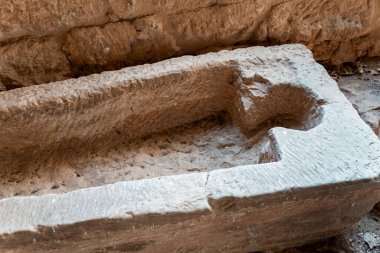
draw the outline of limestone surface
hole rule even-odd
[[[373,56],[380,55],[380,2],[376,0],[305,0],[171,0],[64,0],[56,1],[48,0],[14,1],[0,0],[0,89],[10,89],[86,75],[143,63],[153,62],[171,57],[213,50],[217,48],[241,44],[257,45],[264,44],[302,43],[312,50],[316,59],[337,64],[348,61],[352,61],[363,55]]]
[[[297,122],[298,129],[276,127],[269,130],[269,142],[261,151],[259,164],[244,164],[234,167],[204,172],[130,181],[74,190],[65,193],[5,198],[0,201],[0,250],[16,252],[73,252],[124,252],[244,252],[284,248],[333,235],[353,224],[373,207],[380,197],[380,140],[364,122],[324,69],[313,60],[311,52],[302,45],[284,45],[275,47],[257,47],[212,53],[195,57],[188,56],[75,79],[29,87],[0,93],[0,130],[1,168],[19,173],[20,166],[27,163],[44,165],[48,160],[70,159],[91,148],[109,146],[204,118],[221,111],[227,111],[243,133],[249,136],[267,122],[275,120]]]

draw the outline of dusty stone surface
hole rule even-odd
[[[268,141],[267,128],[263,128],[252,136],[244,136],[226,113],[221,113],[202,120],[182,126],[169,129],[163,132],[103,149],[94,150],[81,156],[71,157],[69,162],[54,165],[54,169],[47,164],[22,168],[18,167],[17,170],[4,170],[0,172],[0,198],[23,195],[40,195],[50,193],[60,193],[81,188],[96,186],[123,181],[157,177],[161,176],[200,172],[223,168],[228,168],[244,164],[258,164],[261,151]]]
[[[259,165],[243,164],[237,167],[212,171],[123,182],[76,190],[65,193],[7,198],[0,200],[0,249],[18,252],[31,252],[50,251],[69,252],[75,247],[80,252],[113,251],[170,252],[239,252],[283,248],[330,236],[352,225],[371,209],[379,198],[380,141],[368,126],[364,123],[323,67],[315,63],[309,50],[299,44],[268,48],[256,47],[195,57],[185,57],[108,73],[9,91],[1,92],[0,116],[2,127],[0,131],[1,147],[5,154],[0,160],[4,169],[13,170],[21,166],[43,166],[64,157],[68,160],[94,147],[109,147],[151,133],[198,120],[221,111],[227,111],[243,133],[249,136],[269,121],[297,123],[298,129],[276,127],[269,130],[269,141],[260,154]]]
[[[338,80],[338,84],[341,90],[354,106],[357,110],[360,115],[365,122],[370,125],[374,132],[380,137],[380,74],[371,74],[371,70],[367,72],[362,74],[343,76]],[[374,59],[365,61],[366,66],[369,66],[369,69],[380,69],[380,59]]]
[[[363,253],[376,253],[380,252],[380,217],[373,213],[366,216],[350,230],[343,234],[339,236],[339,241],[340,239],[342,243],[342,247],[348,252]]]
[[[264,43],[275,44],[294,42],[306,44],[313,51],[316,59],[337,64],[365,55],[371,56],[380,55],[380,3],[376,0],[325,0],[321,1],[307,0],[235,0],[179,1],[135,0],[131,1],[111,0],[66,0],[62,1],[40,0],[27,1],[18,0],[10,2],[4,1],[0,6],[0,89],[9,89],[60,80],[127,66],[156,61],[185,54],[195,54],[208,48],[221,47],[244,43],[255,45]]]

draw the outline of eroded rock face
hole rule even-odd
[[[65,79],[91,73],[117,69],[126,66],[156,61],[166,58],[187,54],[193,54],[216,47],[224,47],[237,44],[279,43],[296,42],[303,43],[312,49],[317,60],[326,61],[336,64],[352,60],[364,55],[374,56],[380,54],[380,3],[376,0],[319,1],[309,0],[219,0],[195,1],[133,0],[129,1],[115,0],[104,0],[26,1],[19,0],[10,2],[5,2],[0,5],[0,90],[9,89]]]

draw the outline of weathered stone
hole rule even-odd
[[[175,56],[197,53],[209,49],[247,43],[251,45],[263,43],[285,43],[294,42],[306,44],[314,53],[316,59],[337,64],[355,59],[365,55],[371,56],[380,55],[380,3],[376,0],[317,1],[309,0],[268,0],[264,1],[252,0],[165,1],[147,0],[132,1],[104,0],[27,1],[18,0],[0,5],[0,83],[10,88],[55,81],[108,70],[114,70],[126,66],[156,61]]]
[[[2,92],[0,96],[0,132],[1,168],[18,170],[24,162],[42,163],[47,159],[71,158],[94,146],[111,146],[117,143],[199,119],[222,110],[227,110],[244,133],[250,133],[265,122],[283,117],[300,123],[300,130],[277,127],[270,130],[270,141],[262,153],[261,164],[252,165],[246,164],[237,167],[204,172],[117,183],[56,194],[7,198],[0,200],[0,249],[18,252],[38,252],[52,250],[71,253],[74,247],[78,252],[117,251],[165,252],[245,252],[258,250],[283,248],[330,236],[351,225],[370,210],[379,199],[380,141],[370,128],[366,125],[323,68],[314,62],[310,51],[299,45],[285,45],[271,48],[258,47],[215,53],[194,57],[189,56],[70,80]]]
[[[70,64],[65,54],[61,50],[61,45],[56,39],[48,38],[43,40],[34,39],[24,40],[0,47],[1,62],[0,69],[0,84],[4,86],[9,90],[15,88],[32,85],[36,83],[43,83],[58,80],[67,79],[71,74]]]

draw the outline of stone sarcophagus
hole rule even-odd
[[[95,252],[243,252],[282,248],[333,235],[354,223],[379,201],[380,141],[363,121],[323,68],[313,60],[311,52],[302,45],[285,45],[274,47],[256,47],[195,56],[187,56],[95,75],[8,91],[0,93],[0,160],[2,184],[0,206],[0,252]],[[208,133],[197,132],[199,138],[176,142],[182,134],[192,135],[190,128],[204,129],[209,125],[201,120],[222,113],[225,131],[213,126]],[[240,129],[233,134],[235,139],[214,146],[210,144],[228,138],[229,128],[234,126]],[[197,147],[189,151],[182,148],[187,145]],[[217,164],[224,156],[232,158]],[[134,142],[139,148],[129,148]],[[229,148],[236,151],[230,157]]]

